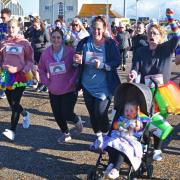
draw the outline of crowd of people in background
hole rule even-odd
[[[144,77],[148,75],[159,74],[163,74],[165,83],[170,79],[172,56],[176,55],[175,63],[180,65],[180,49],[179,34],[172,34],[167,32],[163,26],[153,21],[146,24],[142,22],[137,22],[132,25],[128,25],[120,23],[117,27],[114,22],[110,26],[105,17],[99,16],[93,17],[91,24],[76,17],[73,19],[71,24],[67,24],[61,18],[57,18],[53,24],[49,26],[39,17],[30,16],[30,20],[29,27],[23,27],[22,20],[11,19],[11,12],[8,8],[1,10],[0,37],[0,74],[13,79],[10,88],[8,82],[1,82],[0,93],[2,99],[7,98],[12,112],[10,129],[6,129],[3,133],[8,139],[15,140],[16,129],[20,116],[23,115],[23,127],[28,128],[30,124],[30,114],[20,105],[20,101],[26,86],[31,85],[38,92],[48,92],[50,103],[54,117],[63,135],[58,140],[58,142],[68,142],[72,138],[68,128],[67,122],[72,121],[79,133],[83,131],[83,125],[80,117],[75,114],[74,109],[78,95],[78,90],[83,92],[85,104],[89,113],[91,125],[96,137],[95,141],[90,145],[90,149],[94,150],[102,147],[103,141],[103,137],[107,135],[110,127],[108,115],[108,111],[116,88],[121,83],[120,78],[117,73],[117,68],[125,72],[127,65],[127,59],[129,56],[129,51],[132,51],[132,66],[127,79],[132,82],[136,80],[139,74],[141,75],[139,82],[144,83]],[[162,160],[162,155],[161,147],[162,142],[156,138],[154,160]],[[26,74],[32,72],[32,76],[28,79]],[[114,177],[111,171],[111,177]],[[5,83],[4,88],[2,83]]]

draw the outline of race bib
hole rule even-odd
[[[59,62],[55,63],[50,63],[49,66],[50,74],[53,75],[63,74],[66,73],[66,69],[65,64],[62,60],[62,62],[57,63]]]
[[[156,74],[154,75],[149,75],[145,76],[145,85],[151,88],[155,87],[155,86],[151,79],[149,78],[152,78],[157,84],[158,85],[163,85],[164,84],[163,79],[163,75],[161,74]]]
[[[23,48],[24,47],[18,46],[11,46],[7,45],[6,48],[6,53],[13,54],[22,54]]]
[[[93,52],[88,51],[87,53],[86,51],[86,55],[85,64],[89,64],[94,65],[95,64],[95,60],[97,59],[101,61],[99,62],[103,62],[103,53],[99,53]]]

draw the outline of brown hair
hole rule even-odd
[[[11,10],[7,8],[5,8],[1,10],[1,14],[9,14],[7,15],[11,16]]]
[[[55,28],[55,30],[54,28],[50,34],[52,36],[53,33],[56,32],[58,32],[61,36],[63,40],[64,35],[62,31],[63,30],[58,29],[60,28]]]
[[[56,19],[55,21],[55,25],[57,22],[60,22],[62,25],[63,21],[62,19]]]
[[[37,23],[40,24],[41,29],[44,33],[45,29],[45,23],[41,21],[39,17],[37,15],[35,18],[34,16],[33,23]]]
[[[103,23],[103,27],[106,28],[107,26],[107,24],[106,17],[102,16],[96,16],[92,21],[92,26],[93,26],[95,22],[99,21]]]

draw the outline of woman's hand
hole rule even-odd
[[[136,120],[135,125],[136,123],[135,128],[135,130],[138,131],[142,128],[141,127],[142,123],[138,120]]]
[[[136,74],[131,71],[128,75],[127,80],[129,82],[133,82],[136,78]]]
[[[80,54],[75,54],[73,58],[74,63],[78,64],[82,64],[82,55]]]
[[[18,68],[10,65],[3,65],[3,69],[7,70],[8,72],[14,74],[12,73],[16,73],[18,69],[16,69]]]
[[[97,69],[100,69],[101,61],[99,59],[95,59],[95,65]]]

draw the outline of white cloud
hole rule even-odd
[[[170,8],[174,10],[175,12],[175,17],[178,19],[180,19],[180,0],[139,0],[138,5],[138,16],[141,17],[159,18],[164,18],[165,16],[165,14],[166,8]],[[135,18],[136,16],[136,0],[126,0],[126,4],[127,8],[126,13],[127,11],[127,17],[131,17]],[[112,8],[118,12],[123,15],[123,0],[119,1],[120,0],[104,0],[103,2],[106,3],[108,2],[113,4]],[[100,1],[97,0],[93,2],[96,3]],[[102,0],[101,2],[102,4]]]

